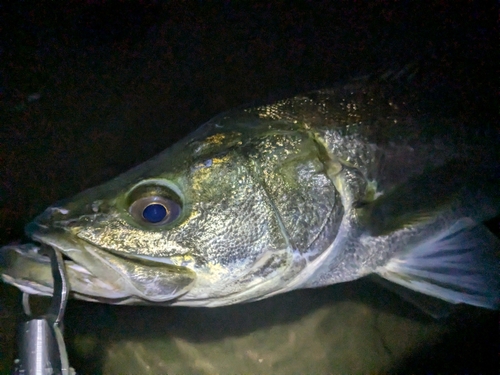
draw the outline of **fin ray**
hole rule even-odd
[[[386,279],[416,291],[440,298],[451,303],[465,303],[497,310],[500,306],[500,262],[498,258],[498,253],[500,249],[500,241],[482,225],[479,225],[471,219],[465,218],[460,220],[447,230],[440,233],[420,243],[408,251],[392,259],[384,266],[377,269],[376,273]]]

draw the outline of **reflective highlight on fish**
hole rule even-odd
[[[424,111],[410,90],[396,88],[394,83],[362,79],[330,89],[312,92],[266,105],[236,110],[219,115],[161,154],[104,184],[52,205],[27,226],[26,233],[34,242],[0,248],[2,280],[30,294],[52,295],[50,261],[39,253],[41,246],[51,246],[64,254],[72,298],[112,304],[155,304],[211,307],[253,301],[300,288],[313,288],[354,280],[374,273],[392,282],[452,303],[464,303],[496,309],[500,302],[499,240],[481,224],[500,213],[500,177],[498,158],[490,139],[469,137],[461,124]]]

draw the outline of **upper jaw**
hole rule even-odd
[[[65,265],[71,292],[74,297],[86,300],[116,304],[145,304],[166,302],[175,299],[189,290],[196,277],[195,273],[186,268],[149,260],[145,262],[141,260],[114,254],[99,248],[77,237],[64,228],[46,225],[35,221],[27,226],[27,234],[35,241],[43,245],[47,245],[60,252],[65,256]],[[3,280],[30,294],[51,295],[53,290],[52,272],[49,259],[40,253],[41,246],[36,244],[6,246],[0,249],[0,268]]]
[[[53,294],[53,286],[52,271],[50,259],[41,252],[41,245],[31,243],[19,245],[8,245],[0,248],[0,271],[3,281],[19,288],[20,290],[29,294],[34,294],[50,296]],[[72,294],[78,298],[97,302],[126,300],[128,297],[126,293],[121,292],[112,285],[98,278],[87,269],[72,260],[65,259],[64,262],[68,279],[70,282]]]

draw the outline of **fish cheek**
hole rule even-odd
[[[187,181],[184,193],[192,209],[191,218],[179,226],[177,235],[173,234],[180,243],[193,242],[194,255],[218,283],[239,277],[249,270],[254,263],[265,254],[285,250],[287,246],[279,225],[275,213],[265,191],[249,172],[246,159],[235,151],[218,158],[213,158],[209,167],[193,170]]]

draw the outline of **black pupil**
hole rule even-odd
[[[144,208],[143,212],[143,216],[145,220],[151,223],[157,223],[163,221],[167,215],[167,211],[165,206],[161,204],[157,203],[153,203]]]

